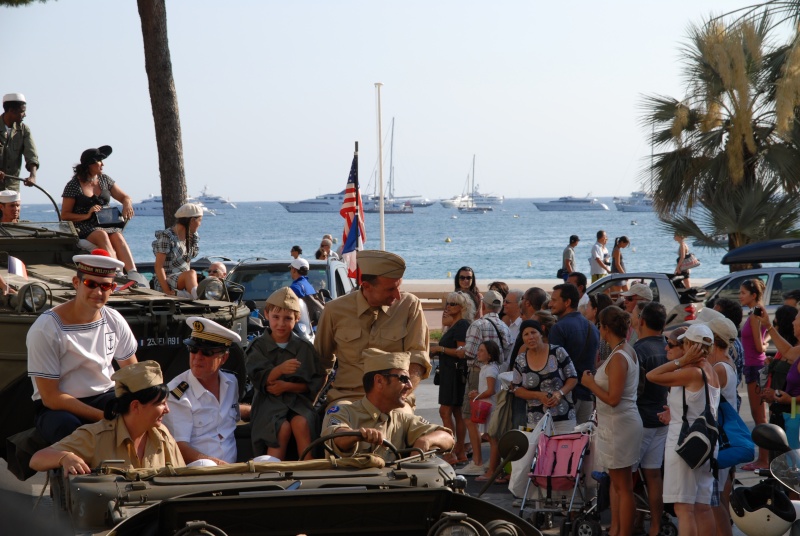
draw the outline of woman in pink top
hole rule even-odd
[[[741,340],[744,350],[744,376],[747,386],[749,403],[752,417],[756,425],[767,422],[766,406],[761,396],[758,380],[766,358],[765,351],[768,339],[767,328],[769,324],[762,325],[760,314],[749,314],[741,330]],[[739,291],[739,299],[742,306],[750,308],[752,313],[757,306],[763,309],[763,300],[765,289],[765,285],[763,281],[754,278],[743,282]],[[759,457],[754,461],[742,467],[746,471],[769,467],[769,452],[759,447]]]

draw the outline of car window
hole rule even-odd
[[[773,278],[773,282],[772,287],[767,305],[783,305],[783,294],[787,292],[800,289],[800,274],[794,273],[776,273]]]
[[[323,265],[319,267],[311,267],[307,276],[310,283],[317,291],[327,288],[326,275],[326,269]]]
[[[611,280],[610,277],[608,281],[600,280],[600,285],[590,293],[592,294],[603,293],[607,294],[615,301],[625,289],[620,286],[625,280],[615,279]],[[628,288],[635,283],[642,283],[647,284],[653,294],[653,301],[660,301],[660,298],[657,283],[654,279],[650,278],[627,279],[627,288]]]
[[[762,280],[766,284],[768,281],[768,275],[764,273],[756,275],[748,275],[736,276],[734,275],[721,286],[719,292],[713,297],[718,298],[726,298],[738,303],[739,301],[739,290],[744,280],[757,278]]]

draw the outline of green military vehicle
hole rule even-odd
[[[19,478],[25,479],[34,473],[27,468],[25,455],[16,448],[20,442],[7,439],[32,427],[34,420],[31,379],[27,376],[26,336],[29,328],[41,313],[75,296],[72,279],[76,272],[72,257],[80,252],[78,236],[71,222],[28,222],[0,225],[0,275],[8,265],[8,256],[24,262],[27,272],[27,280],[19,276],[10,277],[9,282],[17,293],[0,297],[0,407],[14,409],[0,414],[0,455],[7,460],[9,469]],[[137,358],[141,360],[152,359],[158,361],[169,379],[188,368],[188,353],[181,341],[191,333],[184,319],[195,315],[209,318],[239,333],[243,341],[247,341],[247,320],[250,310],[244,304],[227,301],[181,299],[137,285],[123,278],[118,278],[118,289],[112,293],[107,305],[122,313],[138,341]],[[240,386],[245,384],[242,350],[238,348],[232,352],[228,367],[241,376]]]

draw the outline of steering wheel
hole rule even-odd
[[[358,437],[363,439],[362,435],[359,431],[349,430],[345,431],[336,432],[319,437],[307,446],[300,455],[298,459],[302,460],[305,458],[306,454],[320,444],[322,444],[324,449],[330,454],[337,458],[341,457],[326,443],[330,440],[341,437]],[[381,446],[385,447],[394,455],[395,459],[400,459],[401,456],[398,450],[391,442],[384,438]]]

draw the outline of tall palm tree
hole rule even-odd
[[[780,125],[777,113],[780,84],[787,78],[785,68],[794,51],[792,44],[775,47],[769,43],[772,22],[767,14],[755,18],[742,19],[726,27],[719,18],[690,28],[689,41],[683,50],[687,95],[681,100],[659,95],[645,96],[643,122],[652,133],[650,142],[660,150],[648,168],[656,208],[668,229],[712,244],[710,236],[697,226],[686,225],[694,213],[685,211],[701,204],[706,208],[707,231],[728,235],[729,250],[760,239],[786,237],[798,217],[795,209],[781,199],[800,193],[800,129],[793,113],[800,93],[782,95],[790,105],[790,120]]]

